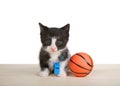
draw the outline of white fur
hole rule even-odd
[[[52,70],[53,68],[54,61],[55,62],[59,61],[58,60],[58,56],[60,55],[60,51],[55,51],[57,52],[50,53],[50,57],[51,57],[49,61],[49,65]]]
[[[47,67],[46,69],[43,69],[45,70],[40,72],[40,76],[44,77],[48,76],[50,72],[49,71]]]

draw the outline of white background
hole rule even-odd
[[[116,64],[120,63],[120,1],[118,0],[0,0],[0,64],[38,64],[38,56],[39,50],[41,46],[39,34],[40,30],[38,25],[38,21],[50,27],[61,27],[68,23],[72,24],[71,25],[70,32],[70,39],[68,45],[72,55],[73,54],[79,52],[86,52],[92,57],[95,64]]]

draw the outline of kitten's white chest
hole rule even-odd
[[[50,57],[51,57],[49,60],[49,66],[52,71],[53,69],[53,64],[56,62],[58,62],[58,57],[60,56],[60,52],[56,51],[58,52],[50,53]]]
[[[51,56],[50,61],[58,61],[58,57],[60,56],[60,52],[58,51],[56,52],[50,53],[50,58]]]

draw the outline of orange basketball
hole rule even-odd
[[[69,63],[68,64],[70,71],[71,69],[72,74],[78,77],[83,77],[89,74],[91,71],[93,67],[93,61],[91,57],[87,54],[82,52],[78,53],[77,53],[73,55],[70,59]]]

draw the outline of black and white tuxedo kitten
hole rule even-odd
[[[41,69],[40,72],[40,76],[47,76],[52,73],[53,73],[53,64],[56,62],[60,62],[60,74],[59,72],[58,76],[62,77],[67,75],[66,70],[67,66],[70,56],[69,50],[68,50],[67,46],[66,46],[69,39],[69,29],[70,25],[68,24],[61,28],[48,28],[48,27],[43,25],[40,23],[39,22],[40,29],[40,33],[42,46],[40,52],[39,56],[40,68]]]

